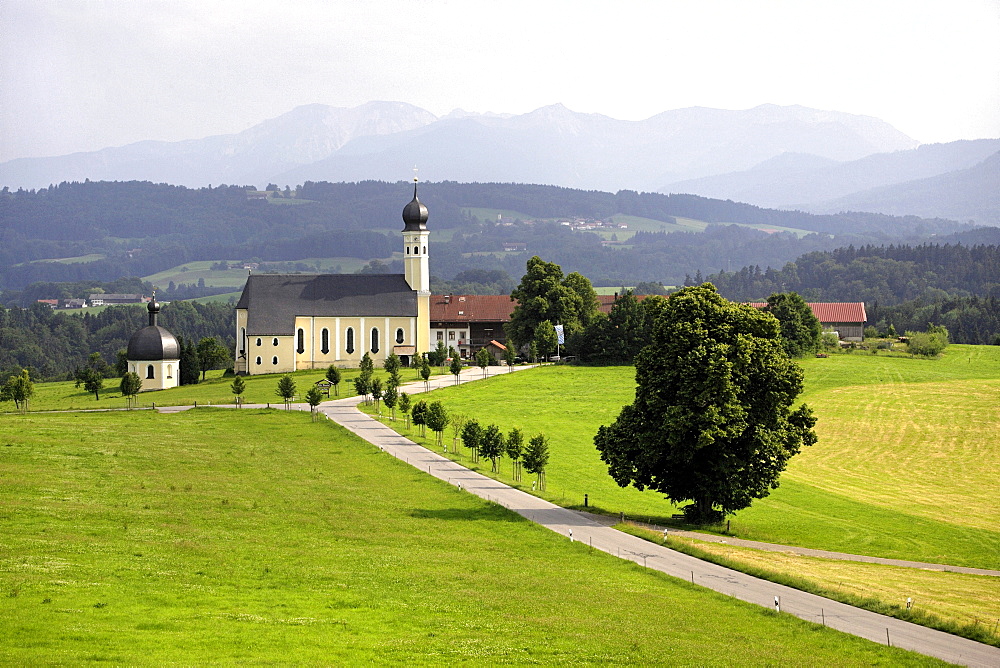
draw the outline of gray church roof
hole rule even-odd
[[[298,316],[351,317],[415,317],[417,313],[417,294],[400,274],[353,274],[289,275],[260,274],[249,276],[236,308],[248,310],[247,335],[292,335],[294,331],[294,319]]]

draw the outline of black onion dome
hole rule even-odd
[[[418,200],[416,189],[416,184],[415,182],[413,200],[405,206],[402,213],[402,217],[405,224],[403,232],[422,231],[427,230],[426,224],[428,217],[428,211],[426,206]]]
[[[127,360],[148,361],[171,359],[180,359],[180,347],[175,337],[166,329],[157,325],[157,319],[160,309],[160,304],[155,302],[155,294],[153,300],[146,306],[149,313],[149,325],[135,333],[129,341],[127,349]]]
[[[148,361],[171,359],[179,359],[180,355],[179,345],[175,337],[163,327],[155,325],[151,325],[141,329],[133,335],[129,341],[127,349],[127,360]]]

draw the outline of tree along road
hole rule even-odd
[[[585,514],[566,509],[472,471],[407,439],[381,423],[356,409],[361,397],[352,397],[321,404],[319,410],[344,427],[399,459],[431,475],[487,500],[501,505],[569,539],[742,600],[786,613],[876,642],[910,650],[958,664],[973,666],[1000,666],[1000,649],[956,636],[861,609],[754,577],[694,558],[602,525]],[[454,385],[454,376],[433,378],[430,389]],[[483,377],[479,368],[463,370],[463,379],[471,380]],[[424,390],[424,384],[419,382],[405,387],[411,392]],[[507,372],[507,368],[489,367],[490,375]]]

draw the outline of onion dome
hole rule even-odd
[[[403,232],[427,231],[426,223],[428,218],[428,211],[426,206],[420,202],[417,196],[417,192],[416,179],[414,179],[414,193],[413,200],[405,206],[402,213],[402,217],[405,224]]]
[[[149,325],[141,329],[133,335],[129,341],[127,349],[127,360],[150,361],[169,359],[180,359],[180,347],[175,337],[166,329],[157,325],[157,319],[160,309],[160,304],[156,302],[155,297],[147,306],[149,314]]]

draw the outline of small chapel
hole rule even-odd
[[[147,306],[149,316],[148,325],[135,333],[129,340],[126,353],[128,370],[137,374],[142,381],[141,391],[168,389],[179,386],[180,347],[174,335],[158,324],[158,316],[161,308],[153,293],[153,298]]]
[[[428,248],[427,207],[419,200],[415,178],[413,198],[402,210],[404,274],[250,274],[236,306],[236,343],[234,372],[243,375],[270,374],[339,366],[358,366],[366,352],[377,364],[394,352],[408,366],[418,352],[430,350],[430,281]]]

